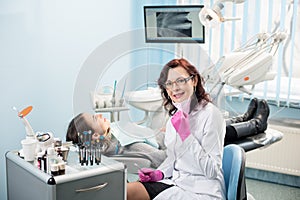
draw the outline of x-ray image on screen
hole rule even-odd
[[[159,6],[144,6],[145,36],[146,42],[157,43],[205,43],[205,27],[201,23],[199,19],[199,13],[203,7],[203,5],[178,5],[170,6],[163,5]]]
[[[157,33],[157,37],[192,37],[192,21],[189,20],[188,17],[189,12],[158,12],[156,13]]]

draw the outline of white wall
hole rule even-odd
[[[56,137],[64,138],[68,123],[73,116],[72,104],[74,87],[78,73],[83,63],[90,53],[99,45],[113,36],[129,30],[131,13],[131,1],[110,1],[84,0],[0,0],[0,82],[1,100],[0,107],[1,113],[0,117],[2,138],[0,142],[0,175],[1,179],[0,186],[0,199],[6,199],[6,187],[5,162],[4,155],[6,151],[20,148],[20,142],[25,136],[25,130],[15,111],[11,110],[13,105],[20,109],[29,105],[33,105],[33,110],[27,117],[35,131],[52,131]]]

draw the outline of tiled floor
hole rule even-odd
[[[247,192],[251,194],[254,198],[256,200],[300,200],[300,188],[295,187],[291,187],[283,185],[276,184],[252,179],[246,179]]]

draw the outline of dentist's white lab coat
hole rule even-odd
[[[167,199],[167,200],[174,199],[178,200],[179,199],[225,199],[225,187],[222,169],[223,144],[225,133],[225,122],[221,113],[213,104],[209,103],[204,107],[200,104],[190,113],[189,117],[191,129],[191,134],[183,143],[169,119],[166,127],[165,144],[167,148],[167,159],[157,168],[164,172],[165,180],[159,181],[168,184],[173,184],[174,186],[163,191],[155,198],[156,200]]]

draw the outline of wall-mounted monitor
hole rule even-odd
[[[200,11],[204,6],[202,5],[176,5],[174,6],[144,6],[144,16],[145,34],[146,42],[163,43],[191,43],[195,42],[200,43],[205,43],[205,29],[203,25],[200,21],[198,16]]]

